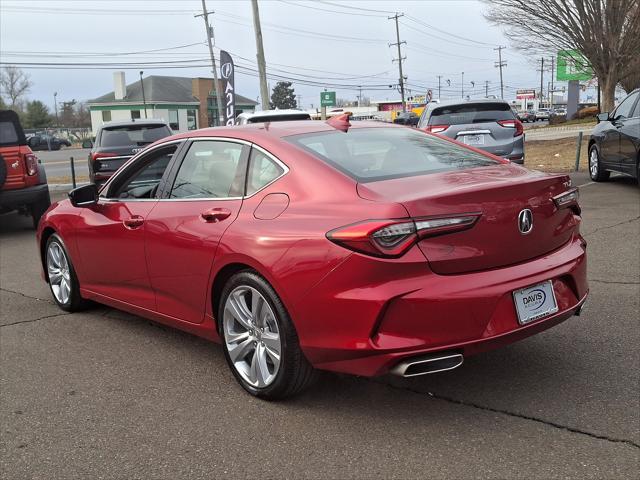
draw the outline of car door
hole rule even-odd
[[[204,318],[211,269],[219,242],[227,228],[234,222],[242,205],[249,145],[238,140],[219,138],[205,138],[192,140],[186,147],[182,160],[175,167],[171,182],[162,198],[148,216],[146,224],[146,255],[152,287],[155,292],[158,312],[190,323],[201,323]]]
[[[637,94],[632,94],[624,99],[613,112],[609,115],[609,124],[606,129],[602,132],[603,136],[600,145],[601,160],[605,165],[617,170],[621,170],[621,156],[620,152],[621,138],[621,131],[625,125],[625,121],[631,114],[637,98]]]
[[[178,141],[156,147],[138,158],[119,172],[102,192],[97,204],[93,207],[82,209],[78,228],[76,232],[77,246],[81,258],[80,279],[83,287],[95,293],[150,310],[155,310],[155,295],[151,287],[145,256],[145,250],[146,218],[157,203],[157,195],[168,172],[168,167],[180,146]]]
[[[628,114],[627,118],[621,119],[621,126],[619,129],[619,152],[620,170],[625,173],[635,175],[637,167],[637,146],[640,142],[640,90],[630,96],[635,98],[635,105]]]

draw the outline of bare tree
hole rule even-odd
[[[615,89],[619,82],[634,73],[628,71],[630,65],[635,63],[640,51],[640,0],[484,0],[491,6],[485,16],[493,23],[506,26],[516,48],[535,53],[546,52],[564,49],[574,49],[579,51],[590,63],[598,80],[602,94],[602,110],[609,111],[614,107]]]
[[[23,95],[27,93],[32,84],[28,75],[18,68],[14,66],[9,65],[4,67],[0,73],[0,87],[3,93],[10,101],[10,108],[14,109]]]

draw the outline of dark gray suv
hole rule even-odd
[[[520,164],[524,163],[524,133],[522,124],[506,101],[492,99],[468,100],[449,101],[438,103],[429,103],[424,110],[418,124],[418,128],[448,137],[470,146],[478,148]]]

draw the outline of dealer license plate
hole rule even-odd
[[[468,145],[484,145],[484,135],[465,135],[463,138],[463,142]]]
[[[524,325],[557,312],[558,308],[554,292],[552,281],[551,280],[526,288],[514,291],[513,296],[519,323]]]

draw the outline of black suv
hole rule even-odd
[[[589,143],[589,170],[592,181],[608,181],[611,172],[618,172],[640,179],[640,89],[636,89],[629,94],[616,108],[612,113],[604,112],[597,115],[598,122],[591,135]]]
[[[60,150],[63,146],[70,147],[71,143],[67,140],[50,135],[42,134],[37,134],[27,138],[27,142],[30,147],[33,151],[44,150]]]
[[[50,205],[50,199],[46,176],[44,168],[33,153],[28,144],[16,112],[9,110],[0,110],[0,214],[14,210],[32,216],[34,227],[36,227],[40,218]]]
[[[135,154],[142,150],[148,145],[173,133],[166,122],[158,120],[139,120],[141,121],[117,122],[111,122],[100,127],[96,136],[95,143],[85,142],[82,146],[88,146],[92,148],[88,158],[90,182],[101,185],[121,166]]]
[[[393,121],[393,123],[411,126],[415,126],[419,123],[420,116],[410,110],[409,112],[400,112],[397,116]]]

